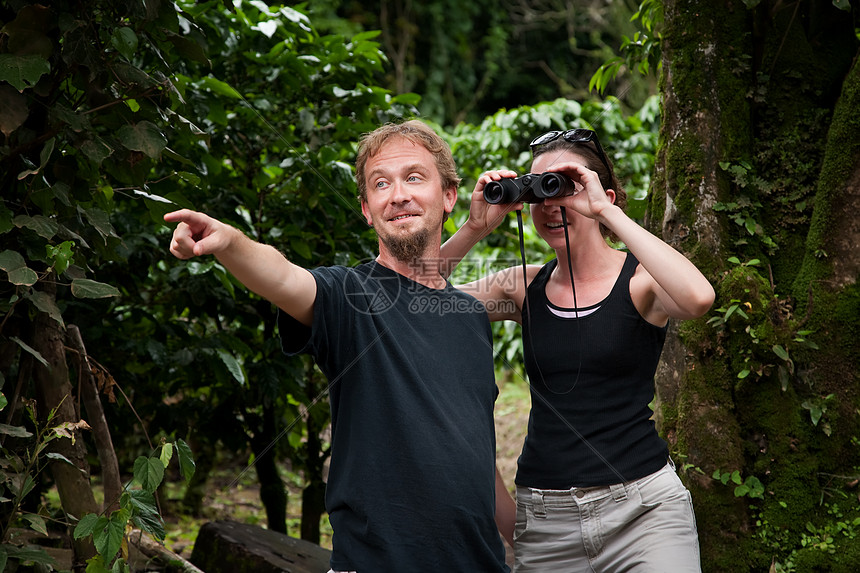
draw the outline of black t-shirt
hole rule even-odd
[[[353,570],[363,573],[394,571],[505,571],[504,550],[494,521],[495,445],[493,406],[498,391],[494,380],[491,334],[488,317],[482,303],[450,286],[440,290],[430,289],[374,262],[353,268],[335,267],[313,269],[317,290],[312,328],[307,328],[284,313],[278,314],[283,350],[289,354],[310,352],[329,381],[332,422],[332,454],[325,501],[334,532],[331,565],[334,570]]]
[[[610,294],[601,302],[588,308],[564,309],[552,305],[546,297],[546,284],[558,260],[547,263],[528,287],[528,308],[523,310],[523,330],[525,362],[531,388],[532,402],[527,435],[518,464],[516,484],[541,489],[561,489],[614,484],[641,478],[658,470],[668,462],[667,445],[656,432],[649,405],[654,396],[654,377],[667,330],[648,323],[633,305],[629,290],[629,282],[639,263],[630,253]]]

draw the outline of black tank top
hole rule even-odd
[[[639,263],[629,252],[620,274],[609,295],[598,304],[582,309],[565,309],[554,306],[546,297],[546,284],[558,260],[547,263],[528,287],[523,313],[524,360],[530,383],[532,404],[527,435],[518,464],[516,483],[522,486],[545,489],[563,489],[619,483],[641,478],[658,470],[667,463],[668,451],[666,444],[657,434],[649,406],[654,396],[654,376],[668,328],[649,324],[635,308],[630,295],[629,282]]]

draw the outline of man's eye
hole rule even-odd
[[[411,182],[420,180],[419,179],[419,176],[415,175],[410,175],[407,179],[407,181]]]
[[[387,183],[384,181],[377,181],[375,185],[376,188],[381,188],[385,186],[386,186]]]

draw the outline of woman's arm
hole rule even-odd
[[[466,222],[441,248],[440,273],[447,278],[476,243],[488,235],[501,223],[510,211],[522,208],[522,203],[489,205],[483,198],[483,190],[486,184],[492,181],[497,181],[503,178],[516,177],[516,173],[509,170],[488,171],[480,176],[471,197],[469,217]]]
[[[681,253],[645,229],[625,214],[621,208],[614,204],[614,190],[604,190],[596,173],[577,162],[564,162],[552,166],[551,171],[563,172],[582,185],[582,190],[569,197],[546,200],[547,204],[555,203],[569,207],[587,217],[597,220],[613,232],[638,259],[640,266],[630,283],[631,295],[637,308],[644,318],[654,324],[664,324],[668,318],[687,319],[697,318],[706,313],[713,303],[715,294],[712,286],[700,271]]]
[[[713,287],[700,271],[681,253],[633,221],[616,206],[602,211],[600,220],[622,240],[638,260],[645,273],[638,270],[631,281],[631,295],[644,318],[655,324],[664,323],[666,318],[689,319],[697,318],[705,314],[714,303],[715,293]]]

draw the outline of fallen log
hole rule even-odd
[[[189,561],[207,573],[319,573],[329,570],[330,551],[315,544],[280,533],[252,525],[226,520],[205,523],[200,529]]]

